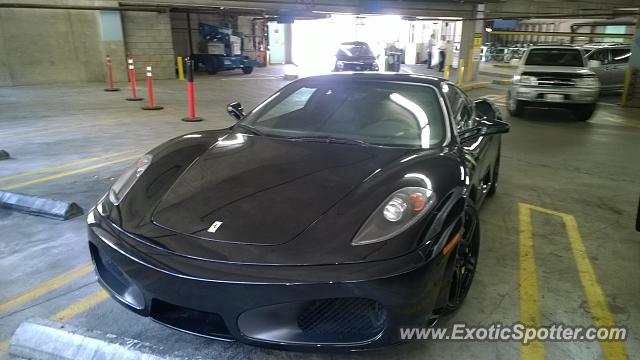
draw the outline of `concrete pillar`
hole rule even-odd
[[[480,49],[482,45],[482,38],[484,22],[481,20],[464,20],[463,23],[461,44],[460,59],[464,60],[465,68],[464,81],[473,81],[477,80],[480,61]],[[484,4],[480,4],[475,6],[472,18],[480,18],[484,17]]]
[[[622,104],[624,106],[640,107],[640,18],[636,23],[636,28],[635,35],[632,42],[632,52],[625,78],[625,85],[623,93]]]

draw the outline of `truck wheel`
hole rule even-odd
[[[208,62],[207,65],[207,70],[208,74],[213,75],[217,74],[218,70],[217,65],[215,62]]]
[[[253,70],[253,67],[251,66],[246,66],[242,67],[242,70],[244,74],[251,74]]]
[[[573,112],[574,115],[577,120],[581,121],[585,121],[589,120],[595,111],[597,107],[595,103],[591,104],[581,104],[574,107]]]
[[[519,117],[523,115],[525,106],[524,101],[513,98],[509,92],[507,102],[507,107],[508,111],[512,116]]]

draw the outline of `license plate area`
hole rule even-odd
[[[561,94],[544,94],[544,98],[546,101],[555,102],[561,102],[565,100],[565,95]]]

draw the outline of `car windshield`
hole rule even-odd
[[[346,79],[310,79],[298,81],[284,88],[256,108],[239,123],[240,127],[257,134],[268,136],[286,137],[292,140],[337,142],[370,145],[419,148],[434,147],[442,142],[446,133],[443,113],[438,92],[428,85],[400,83],[384,81],[354,80]]]
[[[531,49],[525,61],[525,65],[556,66],[584,67],[584,64],[582,53],[577,49],[558,49],[551,48],[547,49],[542,48],[538,49]]]
[[[342,56],[351,57],[372,57],[374,56],[368,45],[364,44],[341,44],[341,45],[338,51],[338,55]]]

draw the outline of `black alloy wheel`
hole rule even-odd
[[[448,301],[444,309],[444,314],[449,314],[457,310],[462,304],[467,295],[470,288],[476,271],[479,253],[480,233],[478,214],[473,204],[468,204],[465,209],[463,230],[459,241],[455,249],[455,262],[449,294]]]

